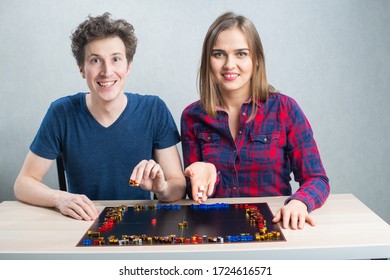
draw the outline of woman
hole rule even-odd
[[[292,98],[277,92],[267,81],[262,43],[255,27],[247,18],[230,13],[225,13],[216,19],[209,29],[204,40],[199,77],[200,100],[188,106],[183,112],[181,120],[182,147],[185,167],[197,162],[207,162],[214,165],[218,172],[217,181],[202,185],[191,184],[188,193],[198,202],[203,202],[209,197],[289,196],[284,205],[275,215],[273,222],[282,221],[282,226],[286,228],[290,225],[292,229],[302,229],[306,221],[314,227],[315,223],[308,213],[324,204],[330,190],[327,176],[322,164],[311,127],[299,106]],[[292,171],[300,187],[293,195],[290,183]],[[191,173],[188,167],[185,171],[187,176]]]

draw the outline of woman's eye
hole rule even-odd
[[[222,57],[225,55],[221,52],[215,52],[214,51],[213,56],[217,58]]]
[[[238,54],[236,54],[240,57],[244,57],[248,55],[248,53],[246,52],[238,52]]]

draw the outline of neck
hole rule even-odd
[[[91,94],[86,94],[86,101],[87,107],[90,112],[93,116],[102,126],[107,127],[116,121],[121,114],[124,110],[127,104],[127,97],[123,94],[119,95],[117,99],[106,102],[99,100],[94,99]]]
[[[240,110],[242,104],[248,101],[250,97],[249,94],[224,94],[223,96],[222,94],[223,108],[228,111],[233,111]]]

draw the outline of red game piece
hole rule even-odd
[[[151,220],[151,224],[154,225],[156,225],[157,221],[155,218]]]

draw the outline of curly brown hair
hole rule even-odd
[[[84,66],[84,50],[86,45],[90,42],[97,39],[101,39],[109,37],[118,36],[124,43],[126,51],[126,57],[128,62],[131,62],[136,51],[137,43],[137,39],[135,35],[133,26],[125,20],[122,19],[114,20],[110,18],[111,14],[107,12],[100,16],[92,17],[90,16],[75,29],[70,37],[72,41],[71,46],[73,55],[77,62],[78,66]]]

